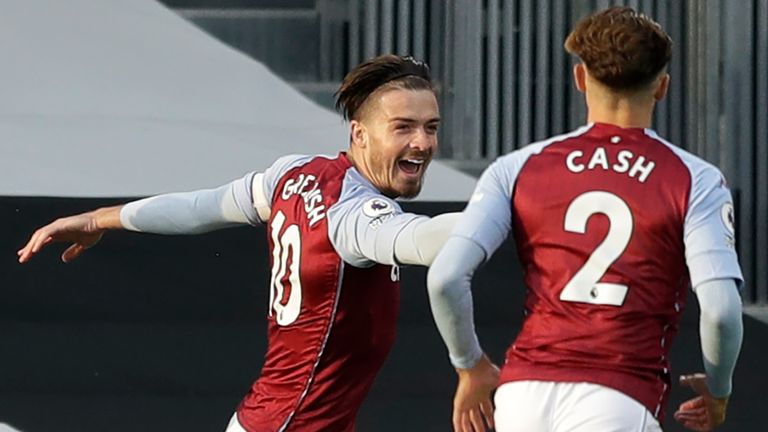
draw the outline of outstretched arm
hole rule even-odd
[[[394,254],[398,263],[409,265],[420,265],[427,266],[431,265],[438,253],[445,243],[461,213],[444,213],[431,218],[421,218],[409,224],[396,235],[394,246]]]
[[[258,219],[252,216],[250,221],[245,207],[250,206],[249,195],[241,193],[238,202],[236,189],[242,186],[243,180],[241,179],[215,189],[201,190],[192,192],[165,194],[129,203],[124,206],[120,213],[121,224],[126,229],[133,231],[167,235],[190,234],[199,234],[242,224],[259,223]]]
[[[374,264],[395,265],[416,265],[429,266],[449,236],[460,215],[459,213],[445,213],[431,218],[426,216],[403,212],[399,204],[393,200],[360,188],[349,192],[338,204],[331,206],[328,212],[329,236],[334,247],[344,261],[356,267],[367,267]]]
[[[119,206],[98,209],[93,211],[59,219],[37,230],[23,248],[18,251],[19,262],[24,263],[28,261],[45,246],[53,242],[69,242],[73,244],[62,253],[62,260],[67,263],[76,258],[86,249],[95,245],[107,230],[127,229],[134,231],[161,234],[196,234],[241,224],[260,222],[254,210],[245,208],[251,202],[244,193],[246,179],[251,180],[249,176],[215,189],[160,195]]]

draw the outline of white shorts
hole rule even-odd
[[[497,432],[597,432],[662,432],[659,423],[643,405],[630,397],[616,390],[604,386],[588,383],[561,383],[545,381],[517,381],[503,384],[497,390],[494,398],[496,407],[494,419]]]
[[[237,417],[237,413],[234,413],[225,431],[226,432],[247,432],[239,423]]]

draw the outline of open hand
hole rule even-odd
[[[61,257],[64,262],[69,262],[76,258],[86,249],[96,244],[102,237],[105,229],[99,228],[95,212],[90,212],[59,219],[36,230],[25,246],[17,252],[20,263],[26,263],[45,246],[52,242],[72,242],[71,246],[65,250]]]

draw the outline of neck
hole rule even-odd
[[[652,125],[651,116],[644,113],[624,112],[613,112],[609,110],[591,109],[590,107],[587,120],[590,123],[602,123],[614,125],[623,128],[651,128]]]
[[[354,147],[351,144],[350,147],[346,152],[346,157],[355,168],[359,172],[367,178],[367,173],[365,173],[365,169],[361,165],[356,154]]]
[[[588,122],[593,123],[605,123],[615,125],[624,128],[650,128],[652,124],[652,118],[654,105],[654,101],[639,101],[630,97],[613,97],[609,98],[601,98],[601,100],[588,100]]]
[[[356,146],[351,145],[346,154],[347,158],[357,171],[375,188],[384,196],[394,199],[401,196],[386,187],[386,178],[381,177],[386,174],[380,174],[378,177],[374,175],[376,171],[373,169],[362,151],[356,150]]]
[[[346,154],[347,158],[358,172],[365,178],[370,182],[375,185],[375,181],[372,175],[371,170],[364,157],[357,151],[355,146],[351,145]]]
[[[617,92],[588,77],[585,94],[588,113],[587,120],[591,123],[603,123],[610,124],[624,128],[650,128],[652,124],[652,118],[656,100],[653,93],[645,90],[634,92]]]

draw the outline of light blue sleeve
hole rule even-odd
[[[122,225],[128,230],[159,234],[197,234],[244,224],[257,225],[269,220],[271,197],[280,178],[285,172],[311,158],[303,155],[292,155],[279,159],[263,173],[252,172],[241,178],[216,188],[187,192],[163,194],[128,203],[121,209],[120,216]]]
[[[430,267],[427,282],[433,316],[439,331],[448,350],[451,363],[457,368],[467,369],[473,367],[481,357],[483,352],[474,328],[473,303],[471,289],[471,282],[476,269],[491,256],[507,237],[511,227],[512,210],[511,197],[515,179],[524,160],[521,153],[513,153],[494,162],[482,175],[471,199],[456,225],[452,234]]]
[[[250,224],[265,223],[271,215],[271,202],[277,185],[284,174],[291,169],[310,161],[313,156],[301,155],[288,155],[280,158],[262,173],[252,172],[245,176],[243,181],[235,184],[234,195],[237,206],[243,210]]]
[[[684,240],[686,259],[690,274],[691,282],[694,289],[706,281],[720,279],[735,279],[740,285],[743,279],[735,248],[735,216],[732,198],[721,173],[714,167],[708,164],[700,163],[692,167],[693,182],[687,215],[684,224]]]
[[[264,197],[271,203],[277,185],[284,174],[288,171],[296,167],[304,164],[308,162],[316,156],[302,155],[289,155],[277,159],[269,168],[264,171],[263,183]]]
[[[473,299],[471,291],[471,282],[475,269],[484,261],[486,254],[478,244],[468,239],[460,237],[450,237],[434,261],[428,273],[427,284],[430,303],[437,328],[447,348],[452,365],[457,368],[470,369],[481,359],[483,352],[474,328]]]
[[[740,351],[743,337],[742,306],[736,282],[732,279],[718,279],[704,282],[699,285],[696,294],[700,307],[700,321],[699,328],[704,365],[709,389],[713,396],[720,398],[730,396],[732,389],[732,377]]]
[[[243,224],[259,222],[250,219],[253,208],[241,208],[235,197],[237,189],[245,187],[246,179],[240,179],[214,189],[208,189],[189,192],[164,194],[128,203],[120,210],[120,217],[123,227],[133,231],[160,234],[198,234]]]
[[[486,259],[490,258],[494,251],[505,241],[511,228],[512,212],[511,195],[517,168],[516,160],[512,154],[497,160],[481,175],[474,192],[467,206],[463,212],[453,231],[452,236],[461,237],[472,241],[479,245],[485,253]]]
[[[341,195],[337,203],[330,207],[327,214],[329,234],[330,239],[336,250],[344,261],[356,267],[369,267],[377,263],[389,265],[398,265],[395,255],[395,242],[399,234],[410,224],[426,217],[404,212],[396,201],[382,195],[370,186],[353,170],[349,170],[344,180]]]

